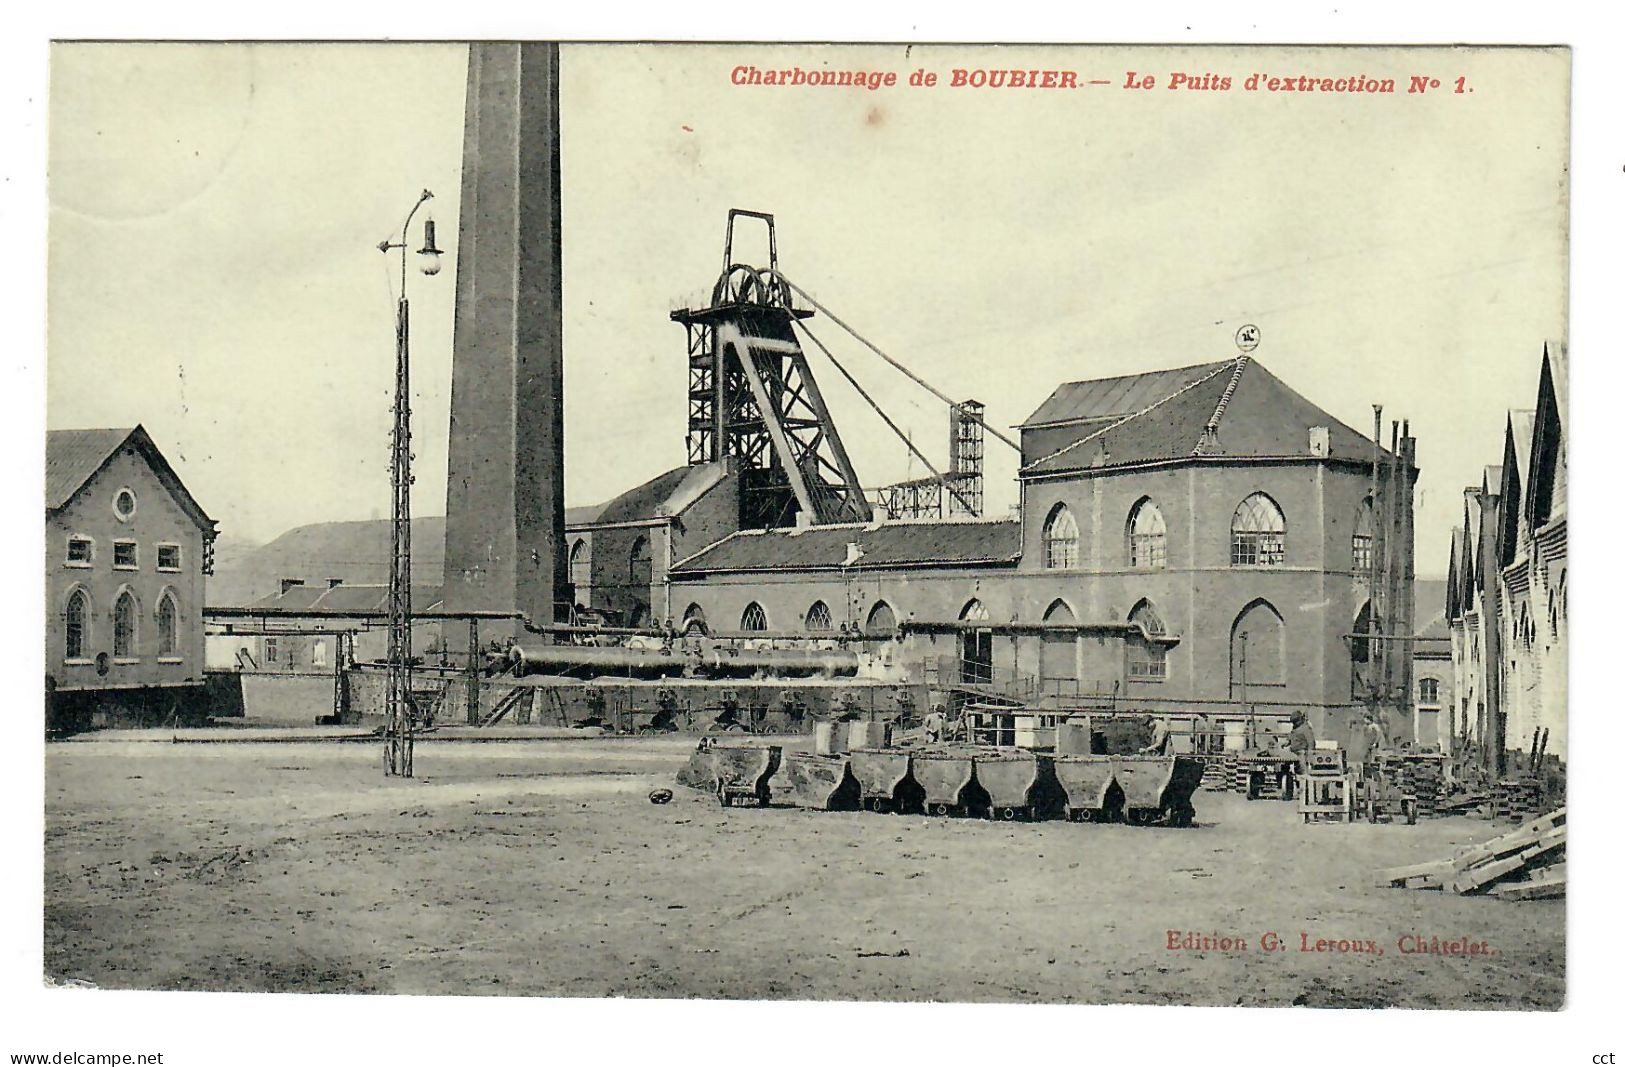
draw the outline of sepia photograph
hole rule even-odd
[[[469,41],[59,41],[49,44],[44,386],[43,979],[54,995],[216,993],[1559,1012],[1568,1004],[1568,516],[1571,49],[1565,45],[1051,45]]]

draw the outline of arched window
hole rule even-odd
[[[804,622],[805,629],[810,632],[822,632],[834,630],[833,621],[829,607],[823,600],[817,600],[807,611]]]
[[[755,601],[747,605],[742,614],[740,626],[741,630],[751,632],[762,632],[768,630],[768,620],[764,609]]]
[[[1166,645],[1147,638],[1162,636],[1166,631],[1162,621],[1149,601],[1143,600],[1129,613],[1128,621],[1132,624],[1138,624],[1145,632],[1143,636],[1138,633],[1130,633],[1125,640],[1127,655],[1127,677],[1138,680],[1163,680],[1166,676]]]
[[[1042,635],[1040,646],[1040,678],[1046,689],[1061,693],[1075,693],[1078,673],[1077,632],[1065,630],[1046,630]],[[1075,622],[1074,612],[1065,601],[1057,599],[1046,609],[1043,622],[1054,624],[1071,624]]]
[[[897,621],[894,611],[886,601],[880,600],[874,604],[868,614],[864,627],[864,633],[874,635],[888,635],[894,633],[897,628]]]
[[[1362,701],[1369,699],[1373,694],[1377,679],[1373,676],[1369,666],[1375,658],[1376,649],[1372,637],[1380,632],[1380,621],[1369,599],[1362,606],[1353,625],[1353,633],[1348,646],[1350,664],[1351,700]]]
[[[1162,569],[1166,567],[1166,549],[1167,531],[1165,522],[1158,508],[1150,498],[1143,498],[1131,511],[1128,525],[1130,566],[1137,569]]]
[[[127,589],[120,593],[115,603],[113,653],[115,657],[133,657],[136,644],[137,607],[133,594]]]
[[[1043,536],[1044,567],[1051,569],[1071,569],[1078,565],[1078,528],[1070,510],[1065,504],[1057,504],[1051,511],[1044,527]]]
[[[1280,566],[1284,564],[1285,528],[1284,518],[1276,503],[1263,493],[1254,493],[1241,502],[1234,512],[1232,520],[1231,566]]]
[[[574,590],[574,596],[577,602],[586,603],[591,582],[591,560],[585,537],[576,540],[571,548],[569,556],[569,577]]]
[[[634,593],[645,590],[650,586],[652,579],[652,566],[649,538],[640,535],[635,541],[631,550],[629,568],[629,583],[634,589]]]
[[[1353,663],[1364,664],[1370,662],[1372,651],[1369,636],[1378,632],[1378,619],[1369,600],[1362,607],[1355,621],[1353,631],[1355,635],[1350,641],[1350,658]]]
[[[1375,523],[1372,499],[1368,496],[1361,503],[1357,511],[1354,533],[1352,539],[1352,568],[1355,575],[1370,574],[1373,569],[1374,534]]]
[[[91,614],[89,596],[83,588],[73,590],[67,601],[65,613],[65,658],[72,660],[85,658],[90,636],[89,630]]]
[[[1285,627],[1283,618],[1269,601],[1260,599],[1252,602],[1238,615],[1232,626],[1231,641],[1231,690],[1233,699],[1255,700],[1258,686],[1285,686]]]
[[[684,612],[682,619],[682,629],[685,633],[697,629],[704,632],[706,625],[705,612],[699,603],[691,603]]]
[[[157,610],[158,654],[162,656],[175,656],[178,651],[178,611],[173,593],[165,593],[160,599]]]
[[[1439,704],[1440,690],[1440,684],[1438,679],[1433,677],[1422,677],[1418,683],[1418,705],[1430,705],[1435,706]]]
[[[993,675],[993,648],[992,633],[990,629],[975,628],[962,630],[959,636],[960,672],[962,681],[980,684],[991,683]],[[973,598],[965,604],[959,615],[960,620],[966,622],[986,622],[990,617],[988,611],[981,601]]]

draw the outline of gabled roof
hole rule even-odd
[[[1512,562],[1520,548],[1522,508],[1526,479],[1531,466],[1530,459],[1534,420],[1534,411],[1525,409],[1508,410],[1503,460],[1499,481],[1500,508],[1497,516],[1501,558],[1497,564],[1504,567]]]
[[[908,520],[866,524],[848,524],[737,532],[676,563],[670,573],[675,578],[724,571],[831,569],[867,570],[900,567],[1009,565],[1020,557],[1021,537],[1019,520],[964,520]],[[849,564],[854,544],[861,553]]]
[[[625,492],[596,508],[578,508],[567,511],[566,521],[569,526],[609,525],[652,521],[679,515],[705,492],[720,482],[727,474],[726,464],[720,463],[706,463],[675,468]]]
[[[1460,525],[1452,528],[1450,554],[1447,575],[1447,586],[1445,614],[1450,618],[1458,618],[1463,610],[1461,592],[1463,588],[1464,576],[1462,572],[1462,564],[1464,549],[1464,532]]]
[[[1388,460],[1392,455],[1289,388],[1254,359],[1244,356],[1232,360],[1122,378],[1064,385],[1022,428],[1028,431],[1043,427],[1075,426],[1071,440],[1027,463],[1020,473],[1026,476],[1190,458],[1221,457],[1277,459],[1323,457],[1368,463],[1374,453]],[[1046,408],[1053,413],[1074,410],[1090,413],[1069,423],[1045,418]],[[1312,450],[1311,429],[1326,429],[1325,452]],[[1140,407],[1102,419],[1099,413],[1124,403],[1139,403]],[[1057,434],[1058,430],[1044,427],[1042,433]]]
[[[341,584],[337,586],[303,585],[292,586],[285,591],[260,598],[247,606],[271,611],[319,615],[325,613],[333,614],[387,611],[388,585]],[[440,587],[414,585],[411,590],[413,612],[423,612],[438,606],[443,599]]]
[[[52,430],[47,432],[45,483],[47,512],[54,512],[66,507],[88,483],[127,443],[141,452],[156,476],[191,519],[206,531],[212,531],[215,524],[191,495],[145,429],[138,425],[132,428]]]
[[[1566,431],[1562,418],[1567,402],[1561,397],[1566,391],[1566,382],[1561,376],[1566,370],[1562,357],[1553,357],[1554,345],[1548,345],[1543,356],[1530,447],[1530,468],[1525,477],[1528,487],[1524,503],[1525,519],[1532,531],[1542,527],[1554,514],[1561,515],[1566,511]]]
[[[1439,578],[1415,578],[1412,588],[1412,625],[1415,636],[1438,636],[1425,633],[1430,627],[1448,637],[1448,628],[1444,622],[1447,581]]]
[[[1020,427],[1026,429],[1084,421],[1115,420],[1138,412],[1221,368],[1232,364],[1232,359],[1177,368],[1101,379],[1070,382],[1060,385]]]

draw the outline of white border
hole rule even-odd
[[[7,291],[20,312],[5,319],[11,343],[0,400],[22,487],[9,498],[30,504],[43,496],[44,167],[47,41],[50,37],[543,38],[1132,41],[1137,42],[1557,43],[1575,46],[1571,319],[1572,471],[1582,532],[1572,541],[1585,578],[1575,589],[1576,634],[1571,680],[1577,881],[1570,902],[1569,1011],[1553,1014],[1244,1011],[1202,1009],[755,1005],[680,1002],[441,1000],[429,1005],[406,997],[293,997],[45,992],[39,979],[43,776],[38,721],[19,700],[4,758],[12,818],[5,821],[8,867],[0,981],[10,1017],[0,1055],[34,1049],[163,1049],[166,1064],[374,1063],[404,1052],[403,1063],[620,1062],[666,1065],[718,1057],[719,1049],[760,1049],[776,1063],[907,1057],[905,1062],[1008,1063],[1021,1054],[1066,1062],[1250,1064],[1263,1056],[1323,1062],[1582,1064],[1621,1047],[1615,998],[1620,932],[1613,767],[1607,755],[1625,750],[1611,693],[1611,623],[1602,610],[1621,595],[1619,572],[1591,550],[1591,532],[1614,529],[1612,410],[1621,394],[1617,243],[1621,232],[1620,39],[1608,5],[1552,2],[1501,7],[1383,3],[1354,8],[1280,3],[1219,11],[1211,5],[1076,5],[1000,3],[950,15],[948,5],[643,5],[611,11],[604,5],[574,5],[565,11],[486,3],[355,8],[300,0],[265,6],[88,3],[24,8],[13,16],[0,65],[8,142],[0,202],[8,228]],[[5,615],[7,665],[18,680],[42,677],[37,605],[43,600],[42,575],[24,567],[23,610]],[[3,533],[18,559],[42,559],[40,527],[21,507]]]

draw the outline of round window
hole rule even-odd
[[[136,498],[132,490],[128,488],[121,488],[115,496],[113,504],[115,513],[120,520],[126,521],[132,517],[136,509]]]

